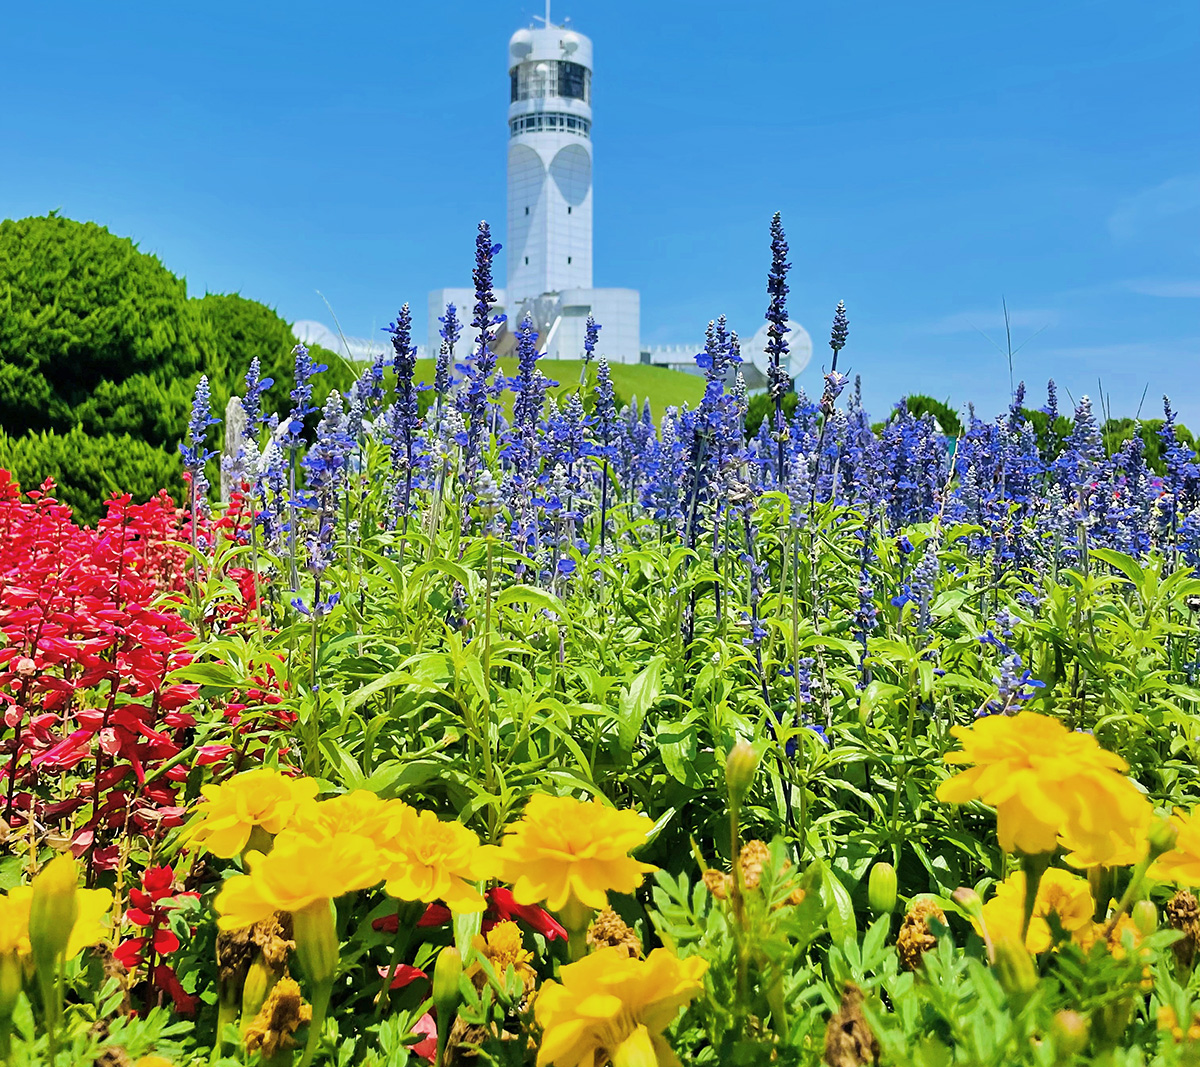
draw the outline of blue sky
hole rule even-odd
[[[749,333],[762,321],[770,213],[781,209],[792,247],[792,314],[813,333],[817,354],[803,380],[813,389],[835,303],[845,298],[851,318],[848,369],[862,374],[868,406],[879,416],[903,392],[926,392],[994,415],[1008,400],[1000,300],[1008,300],[1017,368],[1039,404],[1049,375],[1073,396],[1105,390],[1115,414],[1156,413],[1166,390],[1194,428],[1200,424],[1200,7],[1192,0],[971,3],[860,3],[556,0],[554,13],[595,40],[595,284],[640,288],[644,342],[691,342],[718,312]],[[503,233],[508,36],[542,7],[527,0],[423,3],[209,1],[201,5],[47,3],[7,9],[5,62],[0,67],[0,209],[11,218],[56,209],[132,237],[188,280],[190,292],[239,291],[276,307],[285,318],[330,320],[322,292],[350,334],[368,335],[410,300],[423,338],[426,291],[468,281],[474,225],[485,216]]]

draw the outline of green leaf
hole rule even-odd
[[[344,712],[352,712],[380,691],[410,680],[411,676],[406,671],[393,671],[379,677],[355,690],[346,700]]]
[[[621,752],[627,755],[632,751],[635,742],[642,729],[647,713],[661,692],[662,672],[666,657],[660,654],[655,656],[635,677],[627,689],[622,690],[619,702],[618,721],[618,742]]]
[[[516,585],[503,590],[494,600],[496,608],[517,604],[525,604],[537,610],[544,610],[552,613],[565,622],[569,616],[569,611],[559,598],[541,589],[526,585]]]
[[[172,680],[182,682],[192,682],[207,686],[226,689],[235,688],[244,683],[229,665],[209,662],[191,664],[172,673]]]

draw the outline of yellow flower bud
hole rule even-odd
[[[756,748],[745,741],[740,741],[729,751],[726,762],[726,783],[731,796],[739,800],[748,792],[757,770],[760,756]]]
[[[265,963],[260,952],[247,969],[241,993],[241,1014],[244,1027],[257,1016],[276,981],[276,975]]]
[[[1132,998],[1124,998],[1117,1001],[1111,1001],[1094,1010],[1091,1017],[1091,1023],[1101,1049],[1111,1049],[1122,1043],[1132,1015],[1133,1003]]]
[[[1031,995],[1038,983],[1038,974],[1032,958],[1027,950],[1018,941],[1011,938],[1006,938],[995,944],[995,969],[997,977],[1002,987],[1009,996],[1021,1000]]]
[[[1062,1058],[1080,1054],[1087,1048],[1090,1025],[1086,1017],[1077,1012],[1069,1010],[1062,1010],[1055,1014],[1051,1029],[1056,1051]]]
[[[1149,900],[1139,900],[1132,908],[1131,915],[1134,925],[1142,936],[1148,936],[1154,933],[1158,927],[1158,917],[1157,910],[1153,902]]]
[[[952,900],[962,909],[964,913],[972,918],[977,919],[982,913],[982,901],[978,893],[970,887],[960,887],[952,893]]]
[[[432,992],[434,1003],[438,1010],[439,1019],[443,1017],[452,1018],[460,1001],[460,980],[463,970],[461,955],[454,947],[448,947],[441,950],[436,960],[432,982]]]
[[[56,972],[58,958],[65,953],[79,910],[77,896],[78,873],[75,858],[69,854],[63,854],[51,861],[33,880],[29,920],[29,936],[32,955],[38,970],[51,975]]]
[[[331,981],[336,973],[339,957],[339,943],[336,928],[336,913],[333,901],[327,898],[319,898],[311,904],[292,912],[296,955],[309,978],[316,984]]]
[[[2,953],[0,957],[0,1020],[7,1020],[12,1014],[22,988],[23,970],[19,957],[14,953]]]
[[[868,889],[868,901],[872,910],[878,914],[889,914],[895,909],[897,896],[897,874],[892,864],[880,861],[872,867],[869,878]]]

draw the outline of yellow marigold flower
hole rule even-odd
[[[284,831],[269,854],[249,853],[250,874],[233,876],[225,882],[215,902],[219,915],[218,926],[221,931],[237,930],[268,919],[278,911],[294,913],[318,903],[332,900],[349,892],[369,887],[381,878],[380,856],[373,842],[361,835],[339,834],[329,837],[313,837]]]
[[[397,809],[407,807],[401,800],[382,800],[370,790],[357,790],[323,800],[301,805],[288,828],[310,836],[330,836],[340,833],[361,835],[379,843],[385,838],[389,823]]]
[[[1027,710],[1014,716],[998,715],[983,717],[969,727],[955,726],[951,732],[962,741],[962,751],[946,754],[946,763],[974,765],[941,784],[936,794],[940,801],[961,804],[978,799],[997,808],[997,831],[1000,845],[1007,852],[1040,853],[1053,851],[1061,841],[1071,852],[1067,860],[1077,866],[1126,864],[1145,855],[1145,834],[1152,812],[1147,800],[1124,774],[1128,766],[1120,757],[1101,748],[1091,734],[1070,731],[1056,720]]]
[[[106,920],[111,912],[113,897],[109,889],[86,890],[80,889],[76,892],[77,914],[66,943],[65,958],[71,960],[84,949],[103,941],[108,933]],[[30,956],[29,922],[33,891],[31,886],[19,886],[0,896],[0,955],[14,955],[23,960]]]
[[[476,935],[473,943],[478,955],[487,959],[501,981],[510,965],[524,985],[527,992],[532,991],[536,981],[536,975],[531,965],[533,954],[524,948],[523,935],[520,927],[513,921],[505,921],[496,924],[486,935]],[[467,975],[480,990],[486,979],[481,965],[475,961],[468,970]]]
[[[391,810],[387,827],[378,840],[384,862],[385,892],[400,900],[432,902],[440,900],[454,912],[481,912],[487,907],[484,897],[472,883],[493,876],[492,851],[481,847],[477,835],[459,823],[439,820],[433,812],[417,810],[403,803]]]
[[[1025,943],[1029,952],[1037,954],[1051,947],[1052,937],[1048,916],[1055,913],[1062,927],[1073,935],[1074,940],[1085,943],[1091,932],[1094,903],[1087,880],[1062,869],[1052,868],[1046,870],[1039,884],[1033,913]],[[1024,871],[1016,871],[997,886],[995,894],[982,908],[982,920],[994,945],[1007,939],[1019,943],[1024,911],[1026,877]],[[982,934],[981,923],[972,920],[977,932]]]
[[[319,784],[311,778],[291,778],[269,767],[240,773],[222,784],[203,786],[201,791],[206,801],[199,809],[198,818],[191,832],[192,838],[216,856],[231,859],[246,848],[256,827],[268,834],[277,835],[289,825],[301,807],[314,801]]]
[[[608,891],[631,893],[642,883],[644,874],[657,868],[630,858],[629,853],[645,843],[653,824],[649,818],[631,810],[618,810],[600,802],[537,794],[530,798],[522,818],[508,831],[497,856],[502,879],[513,884],[513,896],[522,906],[543,901],[553,911],[560,911],[573,899],[594,910],[606,907]]]
[[[105,940],[108,935],[108,924],[106,920],[110,917],[113,901],[113,893],[107,889],[79,889],[76,896],[77,906],[77,914],[65,952],[65,958],[70,960],[84,949],[96,945]]]
[[[1186,888],[1200,886],[1200,807],[1189,814],[1177,808],[1170,821],[1177,827],[1178,833],[1174,848],[1162,854],[1151,866],[1149,873],[1152,878],[1165,882],[1171,882]]]
[[[0,896],[0,956],[10,955],[22,958],[29,956],[31,949],[29,938],[29,915],[32,892],[30,886],[15,887],[6,894]]]
[[[615,948],[604,948],[560,969],[561,983],[547,980],[540,989],[534,1002],[536,1021],[544,1029],[536,1067],[587,1067],[624,1058],[634,1047],[655,1058],[641,1062],[656,1062],[663,1067],[679,1063],[661,1033],[684,1005],[702,992],[707,962],[695,956],[682,961],[665,949],[656,949],[644,960],[627,957]]]

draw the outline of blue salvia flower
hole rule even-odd
[[[1009,407],[1009,414],[1008,427],[1010,432],[1015,432],[1019,425],[1024,419],[1023,409],[1025,400],[1026,388],[1024,381],[1019,382]]]
[[[476,251],[473,278],[475,289],[474,312],[471,325],[476,332],[475,345],[467,367],[465,381],[457,396],[457,403],[466,423],[466,440],[463,446],[463,472],[468,504],[483,462],[483,453],[490,431],[490,399],[497,357],[490,347],[492,328],[504,320],[502,316],[492,316],[491,309],[495,302],[492,277],[493,258],[500,248],[500,244],[493,244],[487,222],[480,222],[476,241]],[[463,522],[469,520],[469,509],[463,507]]]
[[[438,319],[442,326],[438,334],[442,339],[436,363],[434,387],[440,402],[448,392],[452,384],[452,370],[454,365],[455,349],[462,332],[461,324],[458,319],[456,306],[451,302],[446,305],[445,314]]]
[[[1076,527],[1087,528],[1095,524],[1099,511],[1106,506],[1100,487],[1100,476],[1106,460],[1101,433],[1093,413],[1090,398],[1084,394],[1077,405],[1073,428],[1060,455],[1054,463],[1055,478],[1074,505],[1073,520]]]
[[[835,310],[831,331],[830,346],[833,352],[833,369],[836,369],[838,355],[845,346],[848,338],[848,319],[844,302],[840,300]]]
[[[676,532],[684,517],[684,485],[687,466],[687,450],[684,441],[690,440],[696,415],[692,412],[681,413],[672,408],[667,411],[661,424],[660,438],[651,441],[646,476],[640,495],[641,505],[655,522]]]
[[[598,361],[596,385],[594,395],[594,417],[592,421],[593,453],[601,460],[599,476],[600,484],[600,523],[599,546],[602,556],[605,551],[606,543],[610,472],[616,456],[614,441],[617,431],[617,415],[615,403],[615,391],[608,362],[605,356],[601,355]]]
[[[866,521],[854,534],[858,540],[858,554],[859,574],[857,592],[857,606],[853,621],[853,635],[861,650],[861,674],[857,686],[862,690],[871,681],[868,656],[868,639],[877,627],[878,612],[875,603],[875,594],[869,567],[877,560],[871,544],[871,532],[874,516],[868,513]]]
[[[284,442],[288,447],[295,449],[301,446],[305,417],[317,410],[312,404],[313,386],[312,378],[327,369],[326,365],[316,363],[311,357],[307,348],[302,342],[293,347],[294,365],[294,384],[290,394],[293,404],[288,416],[287,433]]]
[[[256,438],[263,424],[265,417],[262,407],[262,395],[275,383],[271,377],[261,378],[260,361],[256,355],[252,360],[245,377],[246,391],[242,404],[247,417],[249,434]]]
[[[513,543],[519,553],[530,556],[536,550],[539,540],[535,509],[537,470],[539,463],[539,431],[549,382],[536,365],[539,358],[538,338],[531,316],[526,314],[516,329],[517,375],[507,380],[514,393],[512,423],[505,433],[505,445],[500,455],[507,469],[502,494],[508,506]]]
[[[595,419],[594,424],[596,438],[601,448],[605,450],[604,455],[611,459],[609,452],[616,432],[617,414],[615,403],[615,391],[607,358],[601,355],[598,362],[594,407]]]
[[[375,354],[371,363],[352,388],[351,401],[358,400],[362,408],[364,420],[369,416],[372,420],[379,414],[384,396],[384,382],[385,368],[388,362],[384,351]]]
[[[542,414],[548,381],[540,375],[537,365],[540,354],[537,343],[539,338],[531,317],[527,312],[518,326],[515,334],[518,365],[516,375],[507,381],[514,393],[513,410],[513,426],[515,430],[534,433]]]
[[[1170,499],[1167,505],[1169,526],[1173,529],[1178,526],[1182,516],[1190,513],[1200,502],[1200,468],[1193,453],[1180,442],[1176,426],[1176,416],[1168,397],[1164,396],[1164,422],[1158,433],[1162,447],[1161,454],[1166,471],[1165,490]]]
[[[1053,379],[1049,379],[1047,385],[1047,400],[1046,405],[1039,410],[1048,416],[1050,428],[1058,418],[1058,404],[1056,383]]]
[[[595,322],[593,316],[589,313],[585,325],[584,348],[584,357],[580,373],[580,382],[581,388],[585,380],[587,369],[593,359],[598,342],[598,336],[601,326]]]
[[[782,225],[780,212],[776,212],[770,226],[772,259],[767,284],[769,300],[766,316],[768,327],[768,342],[765,350],[769,361],[768,372],[768,393],[774,404],[774,420],[773,429],[777,443],[776,474],[778,483],[782,484],[785,471],[784,451],[786,426],[782,409],[783,398],[790,387],[790,379],[782,364],[788,353],[787,274],[790,264],[787,260],[788,246]]]
[[[354,443],[346,432],[346,417],[341,394],[332,389],[324,406],[313,443],[301,461],[306,477],[306,493],[304,502],[307,507],[332,514],[336,513],[340,490],[344,483],[349,464],[349,452]]]
[[[1025,669],[1020,655],[1013,652],[1006,656],[1002,662],[1000,675],[994,679],[997,690],[997,696],[987,701],[976,713],[977,717],[993,714],[1014,714],[1021,709],[1021,705],[1033,697],[1038,689],[1044,688],[1045,683],[1034,678],[1031,671]]]
[[[191,493],[195,501],[207,496],[209,486],[204,471],[205,465],[216,453],[207,449],[208,428],[220,421],[213,416],[209,381],[207,375],[202,375],[196,386],[185,441],[180,443],[179,448],[185,470],[191,474]]]
[[[355,443],[346,432],[346,419],[342,397],[333,389],[326,400],[313,442],[302,461],[306,477],[307,490],[300,502],[313,516],[305,541],[305,569],[315,578],[313,604],[310,610],[298,595],[291,603],[302,613],[318,617],[328,614],[338,601],[338,594],[322,598],[322,580],[335,554],[335,541],[340,492],[344,485],[349,465],[350,452]]]
[[[286,457],[279,443],[271,437],[257,464],[256,491],[262,504],[257,517],[267,547],[276,550],[280,547],[285,526],[287,522],[285,507],[287,500],[287,468]]]
[[[833,414],[835,404],[848,382],[848,377],[840,372],[833,370],[824,375],[824,387],[819,406],[821,413],[828,417]]]
[[[919,633],[926,633],[931,623],[931,605],[939,572],[939,542],[936,533],[926,540],[921,555],[913,569],[911,579],[911,593],[917,604],[917,629]]]
[[[418,465],[415,447],[420,428],[420,424],[417,390],[414,380],[416,361],[416,348],[411,341],[411,314],[409,306],[406,302],[398,314],[397,319],[388,326],[393,350],[393,365],[396,377],[395,399],[389,412],[388,427],[392,465],[393,489],[392,523],[394,528],[407,524],[411,506],[411,497]]]

